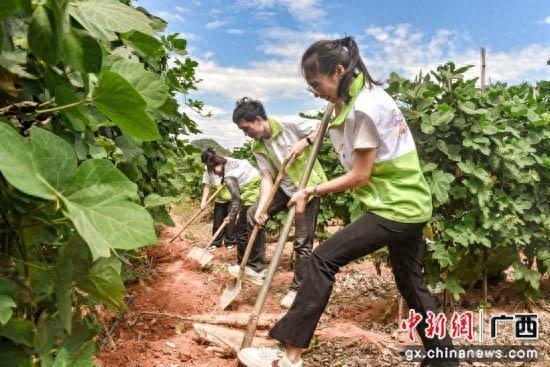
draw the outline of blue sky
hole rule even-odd
[[[296,119],[299,112],[312,112],[322,108],[324,103],[305,91],[306,85],[299,74],[299,58],[308,45],[320,39],[333,38],[349,35],[356,37],[368,68],[376,79],[386,80],[392,70],[410,78],[421,70],[426,71],[450,59],[461,65],[479,63],[479,47],[484,46],[487,50],[487,71],[489,79],[513,82],[550,79],[550,66],[545,65],[550,56],[550,0],[409,1],[405,0],[365,1],[278,0],[238,0],[234,1],[200,0],[181,1],[173,0],[140,0],[134,2],[169,22],[168,31],[181,33],[187,38],[190,56],[199,61],[198,76],[203,80],[191,97],[202,100],[213,114],[212,118],[204,118],[189,111],[190,116],[198,122],[204,134],[190,138],[210,137],[229,148],[241,145],[246,139],[230,120],[234,103],[239,97],[247,96],[262,99],[269,115],[285,120]],[[478,69],[473,69],[471,76],[479,75]]]

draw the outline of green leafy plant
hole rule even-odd
[[[425,175],[432,190],[435,211],[426,233],[429,244],[429,260],[426,266],[428,279],[432,284],[441,279],[444,288],[449,290],[456,298],[479,281],[485,268],[491,274],[499,273],[513,264],[518,290],[531,299],[537,296],[540,277],[549,270],[549,193],[548,189],[550,160],[548,142],[550,117],[548,99],[548,82],[544,81],[533,87],[526,83],[514,86],[499,83],[489,86],[483,94],[475,85],[477,79],[465,80],[463,75],[471,66],[456,68],[453,63],[448,63],[415,82],[404,79],[395,74],[390,75],[388,91],[402,104],[402,110],[415,136]]]
[[[432,219],[426,228],[429,254],[426,265],[426,278],[432,286],[438,281],[457,298],[482,278],[483,270],[487,269],[489,275],[495,275],[513,265],[518,291],[529,299],[537,297],[540,280],[550,267],[550,246],[548,242],[550,228],[548,183],[550,179],[549,134],[550,110],[550,81],[539,81],[535,87],[525,83],[513,86],[500,83],[489,86],[483,95],[476,86],[476,79],[464,80],[464,74],[471,66],[456,68],[453,63],[447,63],[419,80],[411,81],[391,73],[387,90],[398,102],[406,118],[415,138],[424,173],[433,194],[434,211]],[[324,229],[336,220],[341,224],[347,224],[363,213],[365,208],[348,193],[340,193],[323,197],[318,219],[318,235],[325,238],[328,234]],[[325,141],[318,156],[329,179],[345,173],[329,142]],[[241,158],[252,159],[251,148],[246,145],[234,152]],[[269,229],[274,233],[280,229],[284,217],[280,216],[270,222]],[[378,264],[386,258],[388,252],[383,250],[373,256]],[[316,116],[302,115],[300,117],[320,119],[322,115],[320,111]]]
[[[187,93],[196,87],[195,69],[198,64],[186,56],[186,41],[177,34],[161,34],[167,24],[161,19],[129,5],[129,1],[105,0],[50,0],[34,3],[29,0],[11,0],[0,3],[0,185],[0,354],[16,366],[91,366],[96,347],[95,337],[100,330],[97,305],[124,310],[124,265],[135,250],[157,242],[153,223],[173,224],[168,212],[169,205],[179,200],[188,183],[183,177],[200,171],[195,161],[197,149],[178,136],[198,132],[196,124],[179,109],[176,93]],[[200,111],[203,102],[188,100],[189,106]]]

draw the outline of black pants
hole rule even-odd
[[[425,243],[422,238],[422,230],[425,223],[417,224],[410,224],[395,222],[370,213],[363,216],[340,231],[317,247],[312,254],[306,275],[298,291],[296,299],[287,313],[270,331],[270,336],[283,343],[303,348],[307,348],[330,296],[335,277],[341,267],[356,259],[369,254],[387,245],[397,286],[409,307],[422,315],[424,321],[427,317],[427,310],[438,314],[433,298],[423,281],[422,265],[425,254]],[[437,347],[452,347],[452,342],[449,336],[441,340],[427,338],[425,331],[427,324],[421,321],[417,328],[425,349]],[[430,366],[457,366],[459,362],[430,361]]]
[[[241,264],[248,242],[249,238],[253,230],[254,226],[247,221],[247,212],[250,206],[242,206],[238,218],[236,226],[237,256],[238,264]],[[265,234],[260,231],[255,239],[247,264],[251,269],[257,272],[261,272],[265,267]]]
[[[214,217],[212,229],[213,236],[229,213],[230,207],[230,203],[223,203],[215,202],[214,209]],[[226,246],[230,245],[234,245],[236,243],[235,232],[235,226],[230,223],[225,228],[216,238],[212,244],[218,247],[222,246],[222,240]]]
[[[320,197],[314,197],[309,201],[303,214],[295,219],[295,238],[293,243],[295,260],[293,269],[294,273],[293,279],[289,289],[297,291],[307,270],[312,251],[315,232],[320,201]],[[274,197],[267,211],[269,218],[273,217],[282,211],[287,209],[287,205],[290,198],[280,187],[276,192]],[[252,265],[249,261],[249,266],[263,269],[265,265],[265,226],[258,235],[262,242],[256,250],[256,247],[253,251],[261,252],[262,256],[257,257],[258,264]],[[258,201],[248,208],[247,214],[249,226],[255,222],[253,218],[257,210],[259,202]]]

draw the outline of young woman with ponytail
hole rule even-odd
[[[328,132],[331,142],[346,173],[324,183],[296,192],[288,205],[296,205],[296,214],[302,213],[310,195],[320,196],[350,190],[366,209],[364,215],[323,242],[313,251],[306,274],[289,311],[270,331],[270,335],[284,345],[285,349],[245,348],[237,356],[248,367],[272,366],[287,367],[302,367],[301,353],[308,347],[321,316],[329,300],[336,273],[349,262],[372,253],[387,244],[396,283],[409,308],[414,310],[426,320],[428,311],[438,313],[434,300],[423,280],[422,263],[426,253],[423,230],[432,213],[431,193],[421,170],[413,137],[396,103],[370,75],[360,56],[358,46],[352,37],[319,41],[309,47],[302,57],[301,68],[310,90],[315,95],[335,104],[336,117],[330,123]],[[417,329],[426,350],[453,349],[449,335],[442,339],[426,337],[426,324],[423,320]],[[458,360],[425,357],[420,366],[458,366]],[[298,155],[300,151],[298,146],[294,149]]]
[[[214,201],[214,208],[212,228],[212,234],[215,234],[229,213],[231,205],[231,195],[226,186],[216,197]],[[203,211],[206,207],[206,203],[210,194],[211,189],[216,190],[221,186],[221,178],[206,169],[203,174],[202,183],[204,184],[200,207]],[[226,227],[216,238],[208,248],[208,251],[213,251],[225,244],[226,249],[231,251],[236,243],[234,227]],[[206,149],[210,154],[216,152],[211,148]]]
[[[230,231],[234,231],[237,244],[237,264],[230,266],[238,268],[244,254],[248,241],[249,236],[252,231],[253,226],[247,223],[247,211],[254,202],[259,198],[260,178],[258,171],[247,160],[235,159],[218,155],[212,148],[208,148],[201,154],[201,160],[206,166],[209,173],[221,177],[221,183],[225,184],[231,196],[231,200],[229,212],[227,216],[229,220],[228,226]],[[264,278],[263,269],[265,260],[262,254],[251,253],[245,271],[245,276],[257,284],[261,284]],[[255,245],[260,245],[255,242]]]

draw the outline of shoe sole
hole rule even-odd
[[[248,355],[246,352],[240,351],[237,356],[239,361],[247,367],[261,367],[265,366],[265,363],[259,362],[256,361],[253,356]]]

